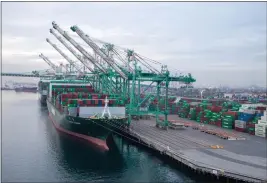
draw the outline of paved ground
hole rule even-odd
[[[133,121],[131,125],[132,130],[136,132],[142,136],[155,144],[159,144],[159,146],[167,148],[167,145],[173,152],[181,153],[188,158],[195,161],[200,165],[209,167],[243,175],[244,176],[259,178],[267,180],[267,140],[261,137],[254,136],[244,133],[234,132],[246,138],[246,140],[225,140],[213,135],[204,133],[193,129],[190,127],[183,129],[168,129],[168,131],[161,129],[155,127],[155,118],[150,120]],[[218,145],[223,146],[223,149],[212,149],[210,145]],[[179,119],[175,116],[169,116],[173,119]],[[217,128],[211,125],[206,125],[209,127]]]

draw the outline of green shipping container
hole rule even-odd
[[[232,127],[233,123],[234,122],[227,122],[223,121],[222,124],[227,125],[231,125]]]
[[[233,129],[232,125],[226,125],[222,124],[222,128],[231,129]]]

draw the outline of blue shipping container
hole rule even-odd
[[[98,100],[98,106],[102,106],[102,100]]]
[[[238,117],[239,120],[242,120],[247,122],[248,121],[254,118],[255,115],[254,114],[240,113],[240,115]]]
[[[256,116],[259,117],[263,116],[263,113],[257,113]]]

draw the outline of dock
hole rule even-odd
[[[141,144],[148,147],[153,150],[157,151],[163,155],[168,156],[172,159],[189,167],[195,171],[210,174],[214,176],[249,182],[267,182],[267,161],[266,138],[262,138],[244,133],[224,129],[205,124],[204,127],[193,121],[180,118],[175,115],[169,115],[169,121],[179,121],[179,124],[183,123],[186,125],[182,128],[168,128],[168,130],[164,130],[156,127],[155,118],[148,119],[134,120],[132,122],[129,130],[128,135],[137,140]],[[221,134],[223,130],[224,135]]]

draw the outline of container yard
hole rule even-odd
[[[195,171],[204,172],[211,175],[227,177],[232,179],[253,182],[264,182],[267,178],[266,170],[267,166],[266,161],[266,129],[267,125],[266,116],[266,105],[262,104],[241,104],[234,102],[210,102],[206,100],[200,103],[196,103],[192,98],[190,103],[187,98],[174,103],[172,98],[169,101],[169,106],[175,106],[175,109],[170,111],[171,115],[168,116],[169,126],[168,130],[163,130],[156,127],[154,118],[152,117],[148,120],[140,120],[132,123],[129,137],[158,152],[185,164]],[[178,124],[182,128],[172,128]],[[164,116],[159,118],[164,120]]]
[[[231,179],[252,182],[264,182],[266,179],[266,139],[237,132],[219,129],[215,126],[207,125],[204,127],[198,125],[194,122],[182,119],[175,116],[170,116],[170,120],[177,123],[184,124],[185,128],[176,130],[171,128],[167,131],[163,131],[155,127],[153,120],[148,120],[136,121],[131,124],[131,129],[129,138],[132,138],[143,145],[154,150],[162,155],[169,156],[174,161],[182,163],[199,173],[217,177],[225,177]]]
[[[75,62],[68,57],[49,39],[45,40],[68,61],[68,65],[56,65],[47,57],[42,54],[38,55],[52,68],[54,73],[50,75],[34,71],[31,76],[46,78],[40,81],[38,87],[39,97],[41,104],[46,103],[49,111],[49,115],[56,129],[76,137],[85,139],[108,152],[109,148],[106,139],[112,134],[116,134],[149,149],[163,157],[169,157],[173,163],[182,164],[188,167],[197,173],[203,173],[210,176],[230,180],[238,180],[250,182],[262,182],[267,181],[266,149],[267,107],[264,100],[257,100],[253,98],[241,99],[237,97],[204,97],[201,92],[200,97],[188,97],[177,95],[176,90],[169,87],[171,83],[180,83],[184,85],[180,89],[190,89],[196,80],[191,74],[181,75],[174,74],[164,65],[158,62],[140,55],[132,50],[120,47],[88,36],[77,25],[69,28],[92,49],[94,55],[85,49],[65,31],[61,29],[57,23],[53,22],[50,33],[72,53],[79,60]],[[70,44],[77,49],[79,53],[71,48]]]

